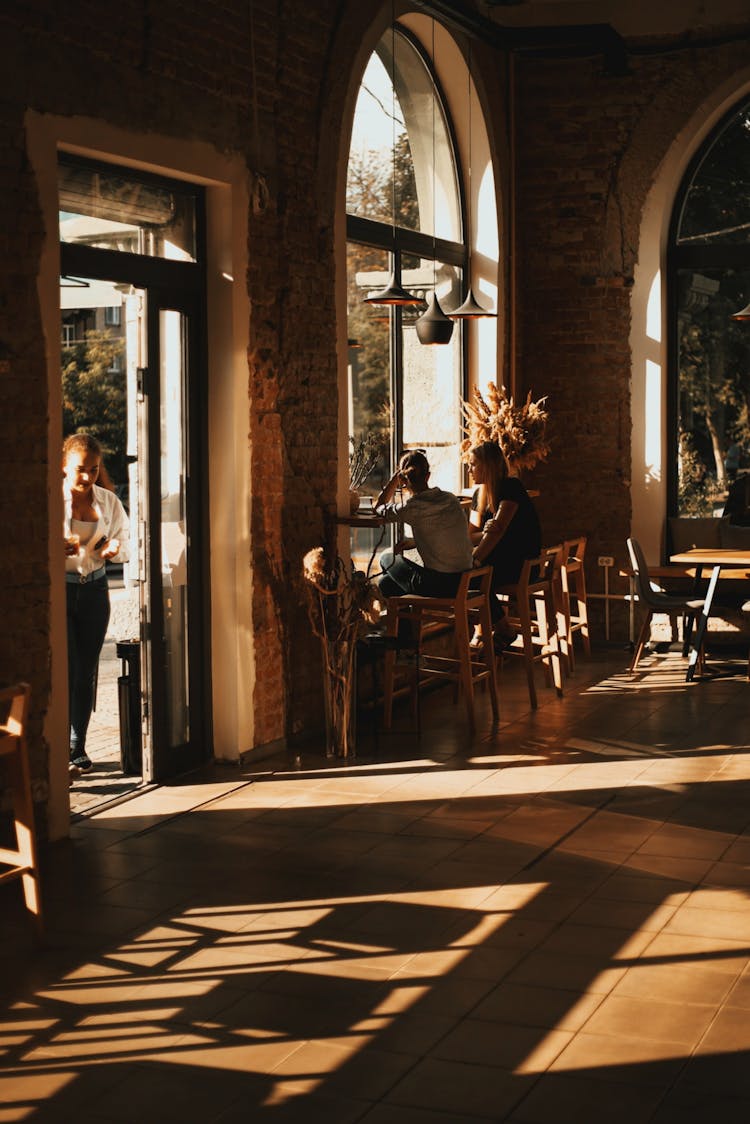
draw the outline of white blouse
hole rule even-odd
[[[108,540],[113,538],[119,540],[120,548],[114,561],[123,562],[128,560],[129,532],[129,523],[128,516],[119,498],[112,492],[97,485],[93,485],[93,506],[98,515],[96,522],[83,522],[72,519],[72,503],[69,490],[63,487],[65,510],[64,536],[68,537],[71,533],[80,534],[80,549],[78,554],[66,557],[66,572],[78,573],[85,576],[100,568],[104,563],[99,550],[94,549],[103,535]]]

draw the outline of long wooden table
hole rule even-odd
[[[704,605],[689,653],[686,681],[690,682],[694,677],[698,654],[704,639],[717,583],[722,570],[730,569],[750,570],[750,551],[735,549],[711,549],[695,548],[670,556],[670,562],[695,568],[694,587],[697,591],[703,575],[703,571],[710,568],[712,570]]]

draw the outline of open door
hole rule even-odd
[[[103,441],[107,466],[131,518],[130,560],[114,574],[117,602],[111,639],[124,663],[127,648],[130,674],[121,676],[120,741],[124,707],[143,780],[160,780],[195,767],[212,752],[207,701],[211,696],[207,655],[208,559],[201,527],[208,522],[207,475],[201,471],[206,425],[203,341],[200,332],[204,287],[200,260],[202,200],[199,189],[166,181],[138,180],[129,172],[67,160],[61,167],[61,283],[64,432],[86,429]]]

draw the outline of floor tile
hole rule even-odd
[[[426,1059],[420,1063],[393,1088],[385,1098],[385,1103],[406,1107],[414,1106],[463,1115],[467,1122],[478,1116],[502,1121],[529,1089],[535,1079],[511,1074],[498,1068],[439,1059]]]
[[[640,1037],[658,1042],[680,1043],[689,1048],[695,1047],[710,1025],[716,1013],[715,1005],[669,1002],[651,997],[625,995],[619,988],[617,993],[606,997],[589,1018],[585,1025],[585,1034]]]
[[[647,1085],[611,1081],[603,1078],[592,1081],[585,1074],[581,1076],[553,1073],[548,1073],[541,1077],[526,1097],[507,1119],[515,1124],[585,1124],[606,1120],[607,1124],[634,1124],[651,1120],[652,1114],[662,1096],[661,1090]]]
[[[350,763],[329,762],[307,746],[293,769],[288,753],[228,772],[218,768],[76,822],[73,839],[46,856],[47,943],[33,952],[14,887],[0,887],[0,1099],[43,1123],[78,1118],[117,1124],[139,1119],[355,1124],[471,1124],[472,1120],[564,1124],[748,1119],[750,1040],[750,801],[746,800],[750,769],[742,737],[747,680],[713,682],[719,692],[686,691],[667,654],[635,680],[623,670],[628,653],[603,650],[578,666],[562,700],[541,690],[539,711],[531,713],[522,675],[507,671],[504,721],[470,738],[448,692],[431,694],[418,753],[411,735],[394,734]]]

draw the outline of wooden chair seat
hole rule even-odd
[[[422,682],[437,678],[452,680],[462,691],[470,727],[475,729],[474,688],[480,682],[488,682],[493,716],[497,721],[498,708],[495,659],[492,644],[492,625],[490,611],[491,567],[482,567],[463,573],[455,598],[439,598],[407,594],[387,599],[387,635],[397,637],[400,625],[410,621],[415,633],[415,643],[422,656],[415,664],[414,690],[417,698]],[[389,730],[391,724],[396,654],[396,650],[386,650],[384,662],[384,727]],[[431,654],[424,651],[424,640],[433,630],[443,630],[446,623],[454,635],[454,655]],[[471,650],[470,641],[474,627],[479,624],[483,643],[479,650]]]
[[[0,760],[11,795],[16,843],[16,847],[0,847],[0,866],[9,868],[0,870],[0,883],[21,878],[26,908],[33,914],[37,928],[41,932],[42,914],[35,827],[27,747],[27,725],[30,700],[29,684],[21,683],[0,689],[0,715],[5,716],[0,722]]]

